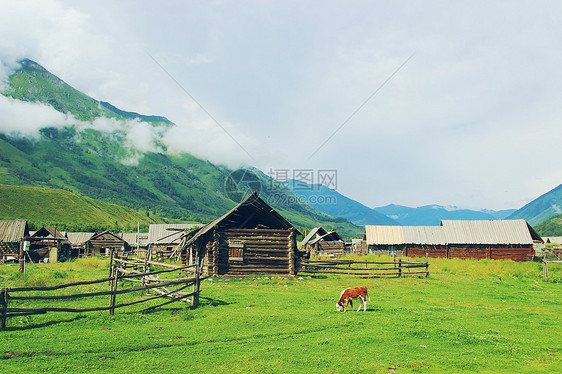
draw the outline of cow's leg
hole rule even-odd
[[[345,313],[347,310],[348,304],[349,306],[350,299],[346,299],[346,304],[344,310]],[[353,309],[353,306],[352,307]]]
[[[367,299],[366,297],[361,299],[363,299],[363,302],[364,312],[366,312],[366,303]]]
[[[361,296],[359,296],[360,302],[359,307],[357,311],[358,312],[360,311],[362,304],[366,303],[365,302],[364,298]]]

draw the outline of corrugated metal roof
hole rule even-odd
[[[390,245],[413,244],[440,245],[453,244],[488,244],[492,245],[513,244],[533,244],[533,235],[538,237],[524,219],[517,220],[443,220],[441,226],[397,226],[365,225],[367,245]]]
[[[138,243],[139,245],[143,245],[148,244],[148,233],[119,233],[118,236],[120,236],[123,240],[132,245],[136,244],[137,242],[137,235],[138,237]]]
[[[153,244],[178,244],[182,235],[183,235],[185,231],[202,226],[202,224],[195,224],[192,223],[188,224],[153,224],[149,225],[148,243]]]
[[[447,243],[444,228],[441,226],[402,226],[403,230],[404,240],[405,244],[412,244],[435,245],[444,245]]]
[[[365,225],[366,235],[366,240],[368,245],[395,245],[404,244],[403,226],[372,225]]]
[[[517,220],[443,220],[442,223],[446,235],[447,243],[452,244],[533,244],[533,240],[527,222],[522,219]]]
[[[25,236],[29,236],[29,232],[27,222],[26,220],[0,220],[0,241],[5,242],[18,242],[22,240]]]
[[[89,232],[66,232],[66,237],[67,235],[68,241],[72,244],[82,244],[88,241],[95,233]]]
[[[562,237],[558,236],[559,237],[543,237],[543,240],[545,243],[550,242],[548,243],[562,244]]]

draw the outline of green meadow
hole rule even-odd
[[[365,279],[355,276],[330,275],[313,277],[302,275],[296,278],[261,276],[242,278],[209,278],[202,283],[201,307],[192,309],[185,304],[175,303],[147,313],[138,313],[146,304],[117,309],[113,317],[106,311],[78,314],[62,313],[10,318],[4,331],[0,331],[0,372],[101,373],[113,372],[124,373],[391,373],[560,373],[562,369],[562,265],[551,263],[549,281],[542,280],[542,264],[529,262],[430,259],[430,277],[379,278]],[[29,264],[24,275],[17,273],[17,265],[0,265],[1,286],[48,285],[107,277],[108,259],[92,258],[56,264]],[[371,299],[365,312],[336,312],[335,304],[342,288],[367,285]],[[50,306],[106,306],[109,301],[106,296],[82,300],[49,301]],[[10,307],[48,305],[44,301],[11,302]],[[118,303],[144,296],[138,295],[118,296]],[[107,290],[106,283],[79,290]],[[370,255],[369,260],[381,259]]]

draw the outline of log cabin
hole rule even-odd
[[[181,253],[184,264],[192,264],[199,260],[201,265],[202,273],[215,276],[245,276],[253,274],[275,274],[292,276],[296,275],[296,263],[307,254],[298,250],[296,243],[297,235],[302,235],[296,228],[254,192],[226,214],[198,229],[193,230],[182,237]]]

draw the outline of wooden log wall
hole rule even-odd
[[[429,247],[413,246],[406,249],[406,255],[409,257],[424,257],[426,256],[434,258],[448,258],[471,259],[487,259],[502,260],[527,261],[531,259],[532,253],[532,247],[510,246],[495,247],[491,246],[441,246]]]
[[[410,246],[412,247],[407,247],[406,252],[406,256],[411,257],[425,257],[427,252],[428,257],[437,258],[447,258],[447,248],[444,246],[434,246],[430,247],[414,246]]]
[[[515,261],[529,261],[532,257],[532,247],[527,248],[521,247],[502,247],[500,248],[491,248],[491,252],[490,257],[492,259],[509,259]]]
[[[295,236],[291,236],[291,230],[251,229],[231,229],[220,232],[213,255],[216,262],[217,260],[218,275],[246,275],[258,273],[279,274],[294,274],[295,270],[294,259],[296,247]],[[229,241],[239,243],[243,243],[244,247],[243,261],[233,260],[229,258]]]

